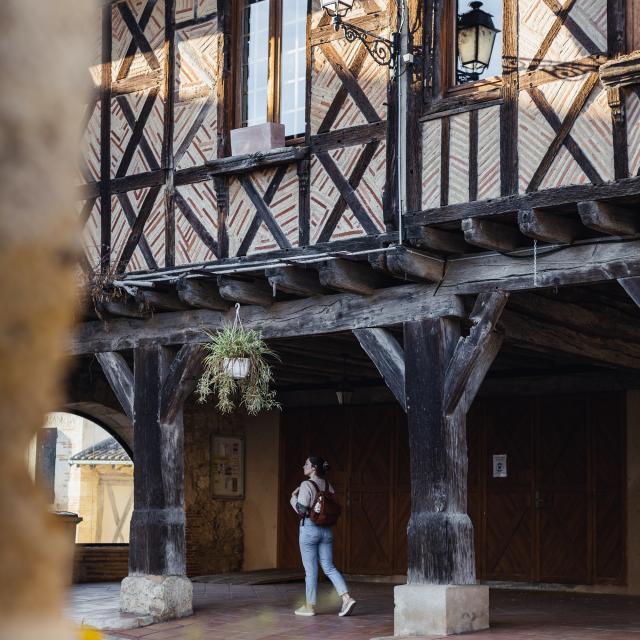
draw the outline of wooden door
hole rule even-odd
[[[395,424],[394,407],[390,406],[352,408],[351,412],[349,489],[346,513],[348,521],[348,534],[347,571],[351,573],[374,574],[391,574],[393,565],[392,473],[394,430]]]
[[[536,485],[534,498],[536,515],[538,556],[536,578],[542,582],[575,583],[588,583],[590,578],[589,555],[588,481],[589,477],[587,404],[584,397],[564,396],[560,398],[542,398],[538,404],[537,453]]]
[[[533,459],[532,454],[532,421],[531,400],[520,398],[492,402],[486,406],[486,452],[483,458],[483,474],[486,478],[483,526],[484,545],[480,552],[483,556],[483,578],[495,580],[532,580],[534,533],[532,503]],[[507,455],[507,477],[493,477],[493,455]]]

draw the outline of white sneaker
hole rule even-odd
[[[309,605],[303,605],[294,611],[295,615],[302,616],[315,616],[315,611],[313,606]]]
[[[356,603],[356,600],[350,597],[349,599],[343,602],[341,609],[338,615],[341,617],[350,615]]]

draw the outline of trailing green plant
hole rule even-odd
[[[270,388],[274,378],[267,358],[280,359],[265,343],[258,332],[246,329],[236,322],[215,333],[206,332],[210,340],[202,346],[206,353],[204,360],[203,372],[198,382],[197,391],[200,403],[206,401],[211,393],[215,393],[217,397],[217,408],[223,413],[231,413],[235,408],[237,403],[245,408],[250,415],[255,415],[261,411],[281,407],[275,399],[275,391]],[[248,375],[241,379],[235,379],[225,367],[226,358],[246,358],[250,361]]]

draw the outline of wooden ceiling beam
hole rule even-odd
[[[569,244],[575,241],[580,235],[583,230],[583,226],[578,221],[566,216],[559,215],[533,208],[531,209],[523,209],[518,212],[518,225],[521,233],[526,236],[540,241],[555,244]]]
[[[265,273],[271,286],[286,293],[306,297],[321,295],[326,292],[324,288],[321,284],[318,271],[314,269],[306,269],[299,267],[268,268]]]
[[[464,233],[464,238],[467,243],[487,249],[504,253],[512,252],[520,245],[522,237],[518,229],[504,224],[482,219],[472,218],[467,218],[462,221],[462,229]]]
[[[465,241],[463,236],[458,232],[426,227],[418,227],[411,230],[408,238],[411,245],[419,249],[441,252],[447,254],[462,254],[468,252],[470,247]]]
[[[440,259],[425,254],[418,251],[399,246],[385,254],[386,258],[386,270],[397,278],[428,282],[438,282],[442,279],[444,272],[444,261]]]
[[[193,307],[223,311],[227,310],[231,306],[231,302],[221,296],[216,282],[209,279],[203,279],[181,278],[176,285],[178,297],[185,304]]]
[[[604,234],[625,236],[626,235],[634,235],[640,232],[640,214],[637,213],[637,209],[633,209],[619,205],[595,201],[577,202],[578,212],[583,224],[588,227]]]
[[[318,266],[320,282],[323,286],[339,291],[364,295],[371,295],[383,282],[381,277],[371,267],[368,262],[356,262],[338,258],[322,263]]]
[[[135,295],[136,301],[142,304],[147,308],[153,310],[181,311],[190,309],[191,307],[180,299],[174,288],[167,291],[141,288],[137,288]]]
[[[251,279],[251,280],[236,278],[229,276],[219,276],[217,277],[220,296],[224,299],[234,303],[238,303],[246,305],[255,305],[263,307],[269,307],[273,302],[273,292],[270,286],[265,281],[258,279]]]
[[[96,312],[100,319],[105,320],[111,317],[118,317],[138,319],[142,319],[147,318],[150,314],[150,308],[142,301],[137,300],[133,297],[123,292],[120,296],[110,299],[100,300],[96,301],[95,306]]]

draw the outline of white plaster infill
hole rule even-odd
[[[184,576],[164,576],[144,575],[142,576],[129,576],[122,581],[120,591],[120,611],[124,614],[136,614],[137,616],[152,617],[154,622],[168,620],[192,615],[193,591],[193,586],[190,580]]]
[[[407,584],[394,587],[394,639],[421,636],[439,636],[465,633],[487,629],[489,625],[489,587],[482,585],[419,585]]]

